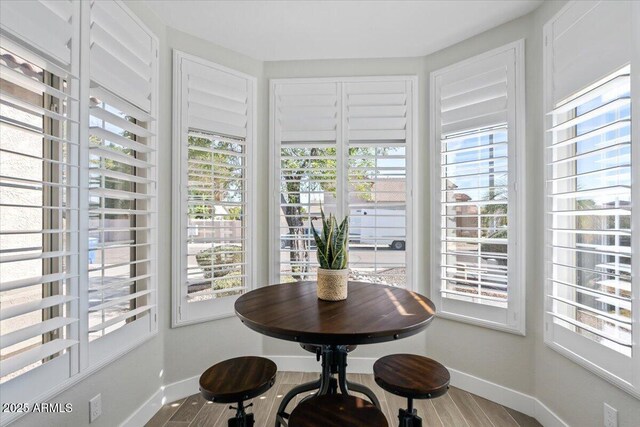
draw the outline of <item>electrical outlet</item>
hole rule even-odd
[[[101,415],[102,411],[101,394],[98,394],[89,401],[90,411],[90,423],[93,422]]]
[[[617,411],[616,409],[606,403],[604,403],[604,427],[618,427]]]

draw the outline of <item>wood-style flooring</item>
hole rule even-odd
[[[448,394],[435,399],[415,401],[415,406],[423,420],[423,426],[454,427],[541,427],[541,424],[531,417],[457,388],[451,387]],[[145,426],[150,427],[226,427],[228,418],[235,413],[225,405],[207,402],[198,393],[184,399],[164,405]],[[283,396],[296,385],[316,379],[319,374],[295,372],[279,372],[275,384],[267,393],[253,400],[253,406],[249,410],[255,414],[256,427],[270,427],[274,425],[276,411]],[[397,418],[398,408],[406,406],[406,400],[388,393],[377,386],[373,379],[373,375],[361,374],[348,374],[348,378],[352,381],[361,383],[371,388],[380,400],[383,411],[390,422],[390,426],[397,426]],[[304,396],[299,396],[287,408],[288,412]]]

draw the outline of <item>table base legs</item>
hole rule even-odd
[[[380,409],[380,404],[377,398],[371,389],[361,384],[351,382],[346,379],[347,353],[346,346],[330,346],[326,345],[322,347],[321,361],[322,359],[322,371],[319,380],[306,383],[295,387],[284,396],[282,401],[279,406],[276,418],[275,426],[279,427],[283,425],[286,426],[290,414],[285,412],[286,407],[295,396],[302,393],[313,390],[319,390],[315,393],[304,397],[303,401],[311,397],[328,394],[336,394],[339,389],[342,394],[349,394],[349,390],[361,393],[368,397],[375,406]],[[337,374],[337,378],[333,375]]]

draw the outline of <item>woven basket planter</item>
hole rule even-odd
[[[348,269],[336,270],[330,270],[318,268],[317,275],[317,295],[320,300],[337,301],[345,300],[347,297]]]

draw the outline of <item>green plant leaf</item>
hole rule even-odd
[[[346,217],[338,227],[338,231],[336,235],[335,239],[333,243],[334,245],[335,255],[331,265],[333,269],[342,269],[346,268],[346,256],[348,249],[348,217]]]
[[[316,230],[312,222],[311,225],[313,234],[317,247],[317,256],[319,264],[323,268],[328,268],[328,263],[325,256],[326,244]]]
[[[334,234],[336,231],[334,227],[334,221],[332,221],[333,216],[330,214],[328,222],[328,232],[327,237],[325,243],[326,244],[325,257],[329,266],[332,264],[333,258],[332,251],[333,247],[332,243]]]
[[[325,242],[327,241],[328,231],[328,225],[323,208],[321,206],[321,216],[323,228],[323,238]]]

